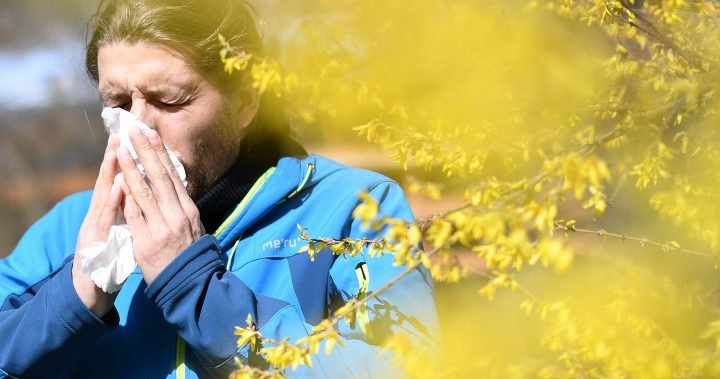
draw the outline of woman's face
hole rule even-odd
[[[242,129],[250,122],[246,117],[235,117],[220,91],[208,81],[179,54],[156,44],[119,42],[100,47],[98,57],[99,91],[104,106],[122,108],[136,115],[139,119],[159,133],[165,145],[175,152],[187,170],[188,192],[193,199],[197,199],[209,190],[236,159]]]

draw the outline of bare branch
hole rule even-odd
[[[667,251],[674,251],[710,258],[717,257],[714,254],[705,252],[682,248],[675,243],[670,242],[664,243],[655,241],[642,237],[637,237],[621,234],[609,232],[603,229],[593,230],[578,228],[573,225],[569,225],[556,222],[555,224],[556,230],[561,230],[565,232],[581,233],[616,239],[623,241],[632,241],[640,243],[642,246],[649,245],[657,247]]]

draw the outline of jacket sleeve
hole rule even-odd
[[[117,325],[117,312],[114,308],[105,322],[97,318],[82,302],[75,291],[71,278],[72,260],[76,235],[67,236],[81,222],[84,215],[80,199],[76,197],[62,202],[30,228],[11,255],[0,261],[0,345],[0,378],[6,377],[27,379],[72,376],[73,362],[78,362],[92,347],[97,339]]]
[[[165,318],[176,330],[178,334],[189,346],[205,372],[201,377],[225,378],[233,370],[237,368],[233,360],[237,352],[234,326],[242,324],[249,313],[254,320],[265,319],[264,313],[273,314],[286,304],[282,301],[263,297],[254,293],[242,280],[226,270],[221,259],[221,251],[216,239],[210,235],[205,235],[190,246],[171,262],[145,290],[146,295],[159,307]]]
[[[401,370],[390,363],[390,355],[381,353],[380,345],[390,336],[399,332],[409,335],[417,348],[429,353],[437,349],[438,323],[433,291],[433,284],[429,274],[423,267],[419,267],[367,303],[367,311],[356,313],[355,322],[351,325],[344,321],[339,326],[342,342],[348,346],[334,349],[334,353],[328,357],[321,353],[317,358],[328,377],[397,378],[403,376]],[[393,266],[393,254],[371,257],[365,251],[351,258],[338,258],[333,265],[330,273],[332,284],[330,298],[337,298],[341,304],[352,298],[372,293],[405,271],[406,266]],[[396,183],[387,181],[370,188],[369,194],[379,203],[379,215],[411,221],[414,217],[402,191]],[[354,239],[366,237],[371,239],[384,237],[385,231],[373,232],[362,229],[359,220],[351,220],[350,237]]]

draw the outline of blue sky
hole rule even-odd
[[[83,46],[79,43],[67,43],[62,45],[38,47],[25,51],[0,49],[0,108],[22,108],[42,106],[57,102],[68,104],[74,104],[93,99],[96,97],[91,81],[86,78],[83,69]]]

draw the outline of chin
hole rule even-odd
[[[188,180],[187,192],[191,199],[196,202],[201,198],[215,186],[222,176],[222,173],[216,172],[201,172],[188,172],[187,182]]]
[[[208,189],[202,183],[204,182],[203,177],[199,177],[195,171],[196,170],[189,170],[186,166],[187,181],[187,185],[186,189],[189,196],[192,200],[196,201],[206,193]]]

